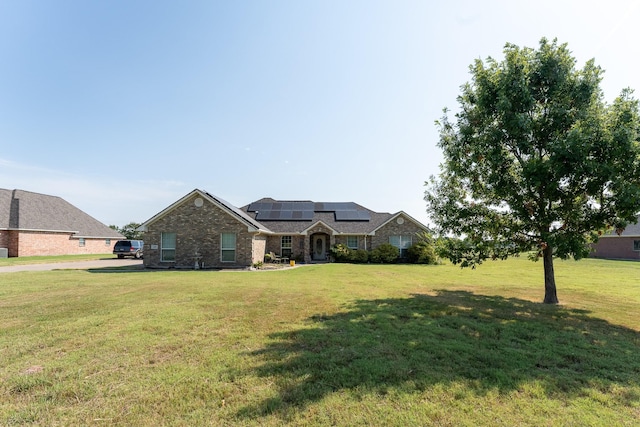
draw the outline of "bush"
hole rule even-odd
[[[407,249],[407,261],[411,263],[420,264],[436,264],[437,260],[437,256],[434,248],[432,244],[427,241],[423,240],[414,244]]]
[[[399,256],[399,252],[398,248],[388,243],[380,245],[371,252],[371,261],[377,263],[392,263],[396,262]]]
[[[369,260],[369,252],[363,249],[359,249],[351,252],[351,258],[352,262],[357,263],[367,263]]]
[[[335,262],[350,262],[352,255],[352,250],[347,247],[346,245],[342,244],[336,244],[330,248],[331,255]]]

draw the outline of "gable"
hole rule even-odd
[[[249,232],[261,232],[270,233],[270,230],[248,215],[246,213],[220,198],[198,189],[195,189],[154,216],[142,224],[138,229],[140,231],[146,231],[149,226],[163,218],[171,214],[186,203],[191,202],[196,208],[200,207],[206,202],[215,206],[232,218],[246,226]]]

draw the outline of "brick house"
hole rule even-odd
[[[304,262],[327,261],[331,245],[342,243],[352,249],[372,250],[383,243],[390,243],[397,247],[400,255],[415,241],[417,233],[428,231],[427,227],[402,211],[394,214],[374,212],[353,202],[318,203],[310,201],[280,201],[264,198],[239,208],[209,193],[195,189],[142,224],[140,230],[144,232],[145,248],[144,265],[153,268],[221,268],[246,267],[263,260],[266,254],[273,253],[280,257]]]
[[[0,189],[0,248],[6,249],[8,257],[111,253],[116,241],[123,238],[123,236],[59,197],[20,190]]]
[[[593,245],[593,250],[590,257],[612,259],[640,260],[640,215],[637,222],[629,225],[619,234],[614,231],[603,235],[599,239],[597,243]]]

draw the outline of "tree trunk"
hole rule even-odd
[[[543,251],[544,271],[545,287],[545,291],[544,304],[558,304],[559,302],[557,297],[555,279],[554,269],[553,264],[553,251],[551,247],[547,246]]]

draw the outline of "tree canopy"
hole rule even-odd
[[[475,61],[470,67],[471,80],[462,86],[458,98],[459,110],[451,120],[446,109],[442,120],[437,122],[444,159],[439,175],[430,177],[425,195],[431,217],[441,234],[461,236],[463,240],[450,242],[447,248],[449,259],[464,266],[474,266],[487,259],[503,258],[529,251],[535,259],[544,258],[545,303],[558,303],[553,266],[554,257],[579,259],[588,255],[599,234],[608,228],[621,229],[635,220],[640,207],[640,159],[638,102],[633,98],[631,90],[625,88],[611,104],[605,102],[600,86],[603,70],[590,60],[579,70],[566,44],[541,39],[538,50],[506,43],[502,62],[489,58]]]
[[[117,231],[121,234],[127,239],[136,240],[141,239],[143,233],[137,230],[141,224],[135,222],[131,222],[122,227],[119,227],[115,225],[110,225],[109,227]]]

